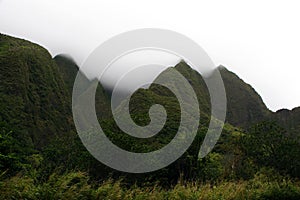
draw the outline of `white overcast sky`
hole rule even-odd
[[[216,65],[223,65],[240,76],[243,80],[250,84],[256,89],[270,109],[274,111],[281,108],[292,108],[300,105],[300,94],[299,90],[300,78],[300,1],[275,1],[252,0],[248,1],[234,0],[211,0],[207,1],[195,0],[178,1],[174,0],[153,0],[149,1],[137,0],[109,0],[105,1],[95,0],[48,0],[0,0],[0,32],[27,39],[40,44],[48,49],[53,56],[59,53],[66,53],[71,55],[80,65],[92,50],[104,41],[117,34],[137,28],[161,28],[173,30],[188,36],[204,48]]]

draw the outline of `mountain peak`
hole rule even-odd
[[[68,54],[59,54],[57,55],[53,58],[55,61],[68,63],[69,66],[73,66],[77,68],[78,71],[79,68],[77,64],[72,56]]]
[[[220,65],[216,68],[220,71],[224,70],[229,71],[224,65]]]

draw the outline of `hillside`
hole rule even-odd
[[[57,65],[60,73],[62,77],[67,88],[67,91],[71,96],[72,92],[74,81],[79,70],[79,68],[75,62],[70,56],[61,54],[62,55],[56,55],[53,59]]]
[[[224,67],[220,65],[219,69],[224,82],[227,98],[227,116],[226,118],[227,122],[235,126],[248,128],[251,125],[261,121],[267,120],[272,112],[267,108],[259,94],[255,90],[252,86],[246,83],[235,74]]]
[[[273,114],[273,119],[275,120],[284,127],[292,133],[297,135],[299,138],[300,122],[300,107],[298,107],[291,110],[283,109],[279,110],[274,113]]]
[[[80,71],[78,66],[70,56],[62,55],[58,55],[54,57],[54,61],[55,61],[59,69],[59,71],[65,84],[67,87],[67,93],[69,93],[65,96],[68,98],[71,103],[72,101],[72,94],[74,82],[78,72],[79,73],[80,73],[82,78],[81,83],[85,85],[89,85],[89,81],[87,77]],[[110,103],[110,99],[109,95],[104,89],[100,83],[99,82],[96,92],[95,107],[97,116],[101,119],[105,119],[110,117],[111,115]]]
[[[224,67],[220,65],[219,69],[224,83],[226,93],[227,101],[227,109],[226,122],[234,126],[242,128],[248,128],[252,125],[259,122],[270,119],[272,112],[267,108],[259,94],[250,85],[246,83],[235,74]],[[179,62],[175,67],[189,82],[197,95],[200,106],[200,110],[205,113],[209,115],[210,111],[210,102],[208,90],[202,77],[198,72],[194,70],[184,62]]]
[[[42,147],[53,138],[61,135],[73,129],[70,105],[65,84],[62,78],[58,67],[47,50],[36,44],[20,39],[15,38],[1,34],[0,39],[0,122],[12,130],[16,132],[16,137],[25,139],[28,143],[37,147]]]

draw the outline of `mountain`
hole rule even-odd
[[[138,180],[142,182],[164,182],[168,185],[175,183],[183,176],[189,179],[202,181],[229,178],[239,178],[246,179],[254,177],[255,173],[266,167],[271,167],[279,171],[296,177],[300,176],[299,150],[297,141],[292,137],[288,137],[277,124],[262,121],[276,121],[291,133],[299,135],[300,126],[300,108],[270,112],[257,92],[235,74],[222,66],[218,68],[224,81],[227,98],[227,117],[222,134],[212,152],[202,159],[198,158],[199,149],[207,132],[209,121],[219,121],[211,116],[211,106],[209,93],[204,80],[200,74],[183,61],[179,62],[176,66],[168,68],[158,76],[148,89],[139,89],[132,96],[129,103],[129,111],[132,121],[141,126],[145,126],[154,121],[154,129],[159,128],[159,133],[149,138],[138,138],[125,134],[112,116],[110,98],[110,93],[99,82],[96,91],[95,108],[100,125],[111,142],[123,149],[132,152],[144,153],[162,148],[172,140],[177,132],[183,115],[188,125],[183,131],[187,133],[192,133],[189,128],[198,128],[195,138],[183,155],[170,165],[158,171],[139,175],[117,172],[94,159],[84,146],[77,135],[73,120],[72,109],[72,102],[73,84],[78,74],[84,89],[89,89],[90,80],[80,71],[78,66],[70,56],[58,55],[53,58],[45,48],[31,42],[0,34],[0,174],[9,176],[24,170],[40,182],[51,179],[51,174],[75,170],[80,170],[89,174],[91,181],[107,179],[109,177],[122,177],[133,184]],[[151,106],[159,103],[166,109],[167,117],[166,122],[161,129],[159,120],[150,118],[151,114],[164,114],[153,108],[149,114]],[[115,110],[125,126],[129,124],[130,118],[124,116],[124,100]],[[183,103],[187,110],[181,110],[180,104],[176,96],[176,92],[187,94],[183,96]],[[180,82],[178,77],[168,74],[175,69],[185,78],[185,82]],[[167,88],[154,83],[160,80],[171,80]],[[196,94],[195,98],[184,89],[189,84]],[[199,103],[199,109],[192,104],[196,97]],[[104,152],[109,156],[115,156],[108,152]],[[198,127],[198,114],[201,115]],[[138,133],[144,134],[144,129]]]
[[[264,121],[275,121],[287,130],[290,131],[299,131],[300,121],[300,107],[291,110],[283,109],[276,112],[273,112],[267,108],[261,97],[250,84],[246,83],[234,73],[223,66],[219,66],[218,68],[221,74],[224,83],[227,99],[227,109],[226,122],[234,126],[246,129],[255,124]],[[180,62],[175,67],[189,82],[197,95],[201,110],[208,115],[210,111],[210,103],[208,91],[204,81],[200,74],[189,66],[184,62]]]
[[[238,127],[242,127],[246,128],[253,124],[261,121],[266,120],[270,117],[271,112],[264,103],[262,99],[252,86],[246,83],[235,74],[224,67],[220,66],[219,68],[224,84],[227,97],[227,115],[226,119],[228,123]]]
[[[267,108],[262,99],[256,91],[250,85],[246,83],[235,74],[224,67],[220,65],[219,70],[223,80],[225,88],[227,100],[227,109],[226,122],[237,127],[246,128],[256,123],[261,121],[266,120],[270,117],[271,111]],[[201,75],[196,71],[189,66],[184,62],[179,62],[175,67],[189,82],[197,95],[200,106],[200,110],[209,115],[210,111],[210,99],[207,87]]]
[[[291,110],[283,109],[279,110],[274,113],[273,114],[272,118],[276,121],[282,126],[292,133],[298,134],[300,129],[300,107],[298,107]]]
[[[59,70],[62,76],[63,80],[67,87],[67,91],[68,93],[67,97],[71,103],[72,100],[72,95],[74,82],[78,72],[79,74],[80,72],[80,80],[82,84],[89,85],[90,80],[80,71],[78,66],[70,56],[65,55],[61,54],[63,55],[58,55],[54,57],[54,60],[59,68]],[[95,99],[95,107],[97,116],[101,119],[105,119],[111,117],[110,100],[109,93],[105,90],[101,84],[99,83],[97,87]]]
[[[72,92],[74,81],[79,70],[79,68],[78,66],[72,58],[68,55],[60,54],[61,55],[56,55],[53,59],[57,65],[60,73],[67,88],[68,93],[71,94],[72,94]]]
[[[73,129],[71,111],[66,87],[64,81],[61,76],[61,72],[49,53],[46,49],[38,45],[25,40],[15,38],[0,34],[0,119],[1,123],[8,127],[18,135],[16,136],[26,140],[28,144],[41,148],[53,138],[61,135]]]
[[[227,111],[226,122],[234,126],[247,129],[252,125],[259,122],[271,120],[275,121],[288,130],[299,130],[298,126],[300,124],[298,108],[293,110],[294,111],[282,110],[275,112],[270,111],[265,104],[260,96],[251,85],[246,83],[234,73],[230,71],[223,66],[218,67],[224,83],[227,99]],[[183,61],[177,64],[174,68],[180,72],[189,82],[197,95],[201,113],[207,118],[210,114],[210,99],[207,87],[201,75],[197,71],[193,69],[186,63]],[[54,58],[60,68],[66,84],[69,85],[69,91],[71,91],[75,77],[75,73],[78,69],[78,66],[69,58],[63,55],[59,55]],[[107,110],[100,112],[105,106],[110,106],[110,102],[109,95],[112,91],[106,91],[99,83],[99,87],[97,91],[99,103],[98,109],[98,117],[103,113],[111,113]],[[167,96],[171,94],[160,87],[153,85],[151,89],[153,93],[163,96]]]
[[[180,61],[175,67],[175,69],[183,75],[188,81],[191,85],[195,92],[198,98],[200,109],[201,112],[210,115],[210,98],[209,94],[208,89],[201,75],[196,71],[189,66],[184,61]]]
[[[28,136],[27,140],[38,146],[42,146],[50,138],[64,133],[74,129],[71,110],[72,92],[73,84],[77,73],[81,73],[78,66],[69,56],[61,55],[52,58],[46,49],[36,44],[20,39],[0,34],[0,77],[0,121],[7,123],[13,130],[23,131],[22,135]],[[242,128],[246,128],[258,122],[268,120],[274,120],[279,122],[283,126],[289,130],[299,130],[299,107],[291,111],[285,110],[281,110],[275,113],[272,112],[267,108],[259,94],[249,85],[232,72],[221,66],[218,68],[222,76],[224,82],[227,98],[227,115],[226,122],[234,126]],[[188,81],[193,88],[198,98],[201,115],[208,119],[210,115],[210,103],[208,90],[203,79],[199,73],[191,68],[184,62],[180,62],[175,67]],[[96,95],[96,107],[97,116],[101,119],[111,119],[110,102],[109,91],[105,91],[101,84],[98,84]],[[169,92],[154,84],[151,87],[149,93],[146,89],[143,96],[141,92],[136,94],[135,102],[139,102],[146,101],[145,97],[157,100],[175,102]],[[140,107],[141,103],[137,103],[132,107],[133,111]],[[90,81],[83,75],[83,81],[88,83]],[[146,107],[140,108],[146,112]],[[174,106],[173,110],[178,110]]]
[[[94,199],[116,193],[112,198],[118,198],[128,192],[132,198],[146,197],[141,192],[148,193],[156,188],[175,188],[174,192],[164,192],[160,198],[170,195],[171,200],[179,196],[186,198],[185,191],[193,194],[197,191],[207,196],[202,190],[203,187],[213,188],[212,197],[233,189],[222,187],[236,183],[244,185],[246,190],[252,191],[254,200],[258,197],[273,199],[278,196],[282,199],[299,199],[300,189],[296,187],[300,176],[300,156],[299,139],[300,123],[300,107],[290,110],[283,109],[272,113],[266,106],[257,92],[235,74],[222,66],[218,68],[223,78],[227,97],[227,119],[221,134],[211,152],[203,158],[199,158],[199,149],[206,146],[204,141],[212,142],[208,128],[210,121],[217,122],[219,121],[210,115],[211,109],[210,97],[204,79],[200,74],[183,61],[163,71],[147,89],[140,88],[131,96],[127,110],[126,98],[113,110],[118,114],[116,118],[112,118],[110,93],[99,82],[96,91],[95,108],[99,122],[105,134],[112,143],[125,150],[138,153],[145,153],[163,148],[173,139],[180,129],[179,124],[185,121],[187,126],[182,129],[183,133],[170,152],[164,160],[176,155],[174,163],[156,171],[140,174],[120,172],[109,167],[95,159],[83,144],[75,129],[72,112],[72,96],[75,77],[83,84],[82,90],[74,90],[80,99],[94,87],[88,87],[97,80],[90,80],[84,75],[71,57],[66,55],[58,55],[53,58],[45,48],[28,41],[0,34],[0,179],[1,199],[34,199],[81,198]],[[131,118],[137,125],[144,126],[153,124],[149,133],[149,127],[143,127],[136,134],[153,134],[153,129],[160,131],[152,137],[138,138],[124,133],[120,127],[127,128]],[[114,152],[106,148],[105,143],[100,143],[102,153],[109,158],[116,158]],[[92,144],[99,144],[93,137],[93,133],[88,128],[86,134],[80,135],[89,139]],[[160,104],[167,113],[166,124],[162,117],[165,113],[150,106]],[[151,159],[149,164],[157,166],[161,160]],[[265,192],[259,194],[252,188],[258,185],[265,185],[257,190]],[[181,142],[192,141],[191,145],[180,146]],[[154,82],[167,81],[167,87]],[[239,191],[237,199],[245,197],[243,192]],[[89,109],[82,109],[83,114],[90,114]],[[198,188],[192,188],[199,183],[206,183]],[[137,188],[136,192],[132,192],[125,188]],[[188,90],[190,85],[194,91],[195,95]],[[194,103],[197,99],[199,103],[199,109]],[[178,93],[184,95],[180,98],[175,97]],[[116,119],[120,120],[123,124],[117,124]],[[214,185],[221,185],[217,191]],[[150,118],[154,114],[158,114],[158,117]],[[271,194],[274,196],[265,196],[261,194]],[[126,115],[129,108],[130,118]],[[183,99],[182,108],[179,99]],[[91,124],[86,120],[82,124]],[[182,147],[184,151],[177,153]],[[183,75],[185,81],[180,81]],[[196,137],[191,139],[191,133]],[[200,113],[200,122],[197,121]],[[179,182],[184,184],[176,186]]]

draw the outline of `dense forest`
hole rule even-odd
[[[199,128],[194,141],[187,151],[174,163],[157,171],[141,174],[124,173],[111,169],[98,161],[86,150],[76,132],[72,114],[72,94],[73,84],[80,67],[67,55],[58,55],[53,58],[45,48],[28,41],[0,34],[0,195],[0,199],[300,199],[300,138],[300,107],[292,110],[283,109],[275,112],[269,110],[257,92],[235,74],[222,66],[218,67],[224,82],[227,98],[227,117],[222,134],[213,150],[206,157],[199,159],[198,153],[208,128],[211,108],[208,90],[200,74],[182,61],[173,67],[189,81],[197,96],[201,117]],[[110,104],[110,92],[99,83],[97,88],[95,105],[98,121],[111,141],[123,149],[133,152],[149,152],[160,148],[169,143],[177,132],[180,115],[180,107],[177,99],[167,88],[154,84],[147,89],[139,89],[132,96],[130,102],[130,115],[137,125],[144,126],[150,122],[148,111],[152,104],[160,104],[166,109],[168,116],[165,126],[156,136],[145,139],[135,138],[123,133],[113,119]],[[167,69],[158,76],[163,76]]]

